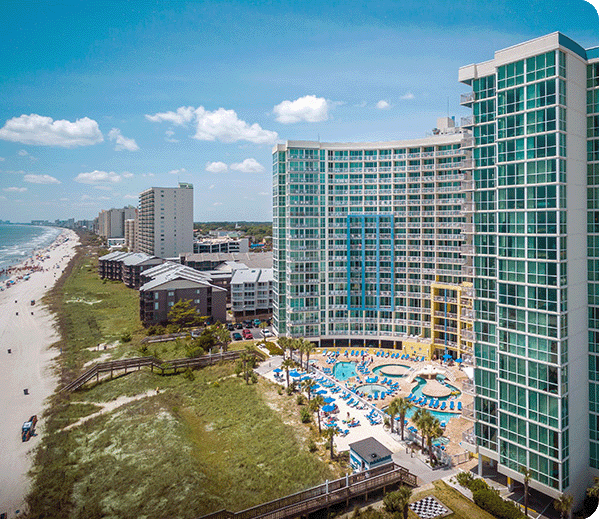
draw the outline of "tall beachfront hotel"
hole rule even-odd
[[[179,183],[178,188],[153,187],[146,189],[139,196],[138,229],[136,251],[164,258],[172,258],[177,257],[182,253],[188,253],[193,251],[193,185],[189,183]]]
[[[552,497],[568,491],[579,504],[599,467],[599,47],[587,50],[558,32],[499,51],[490,61],[460,68],[459,80],[473,89],[462,97],[462,105],[473,107],[473,116],[464,118],[458,130],[445,123],[433,135],[417,141],[343,144],[292,141],[273,149],[274,327],[280,335],[303,336],[324,344],[399,346],[413,355],[475,357],[475,435],[479,459],[493,460],[500,472],[522,482],[521,467],[530,470],[531,486]]]

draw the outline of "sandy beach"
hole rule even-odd
[[[44,269],[32,270],[27,280],[13,276],[14,284],[0,292],[0,407],[0,515],[6,512],[7,518],[18,517],[24,510],[29,483],[27,473],[31,467],[32,459],[31,450],[38,445],[44,430],[43,412],[45,400],[55,391],[57,380],[52,371],[53,361],[58,352],[48,347],[59,339],[55,331],[53,317],[41,302],[41,298],[56,282],[75,253],[75,249],[79,242],[78,237],[73,231],[64,230],[51,246],[36,252],[35,256],[27,261],[29,265],[41,265]],[[38,415],[37,434],[27,442],[21,441],[21,426],[32,415]],[[23,269],[18,275],[23,276],[28,273]],[[6,288],[6,279],[1,285]]]

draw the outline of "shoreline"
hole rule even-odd
[[[44,430],[43,414],[47,400],[55,391],[59,380],[53,372],[54,361],[59,352],[49,347],[60,339],[55,328],[55,317],[41,301],[42,297],[54,286],[75,254],[80,239],[74,231],[65,229],[49,246],[34,251],[31,257],[12,267],[17,273],[2,281],[3,288],[10,279],[10,287],[0,291],[0,370],[0,413],[2,417],[0,428],[4,447],[0,452],[0,514],[6,513],[8,518],[16,517],[24,512],[26,507],[25,498],[29,490],[30,482],[28,474],[33,462],[32,450],[37,447]],[[33,415],[38,415],[36,434],[27,443],[21,440],[21,425]]]

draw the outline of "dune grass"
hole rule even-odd
[[[148,370],[141,370],[71,393],[56,393],[44,418],[45,434],[35,454],[31,490],[28,499],[30,518],[55,517],[91,518],[102,517],[192,518],[223,508],[236,511],[339,477],[341,469],[308,449],[311,431],[300,423],[296,405],[291,397],[281,396],[273,385],[261,378],[257,384],[248,384],[234,374],[234,363],[221,363],[196,371],[191,375],[161,376]],[[142,331],[139,321],[137,292],[117,283],[104,283],[98,279],[92,256],[84,249],[71,264],[71,269],[48,298],[51,308],[59,313],[62,353],[59,359],[63,368],[63,382],[82,371],[84,363],[101,355],[110,355],[114,358],[137,355]],[[151,395],[122,405],[67,431],[61,431],[65,426],[97,411],[100,405],[122,396],[136,396],[147,392]],[[99,352],[88,350],[99,343],[116,341],[125,332],[133,333],[133,341]],[[165,343],[155,346],[166,356],[174,355],[181,345]],[[102,302],[93,304],[65,302],[76,298]]]

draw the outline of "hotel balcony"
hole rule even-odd
[[[464,339],[471,342],[475,341],[475,335],[474,331],[470,330],[462,330],[461,334],[463,339]]]
[[[461,117],[461,127],[469,127],[473,126],[473,117],[472,115],[464,117]],[[468,147],[472,147],[472,139],[470,136],[470,144]],[[464,141],[462,141],[462,147],[464,147]]]
[[[475,271],[474,266],[470,265],[465,265],[463,266],[462,267],[462,275],[464,276],[473,277],[475,273]]]
[[[471,107],[475,99],[475,95],[473,91],[469,93],[460,95],[460,103],[462,106],[466,106]]]
[[[465,244],[461,246],[461,253],[464,255],[474,255],[475,253],[474,246],[470,244]]]

